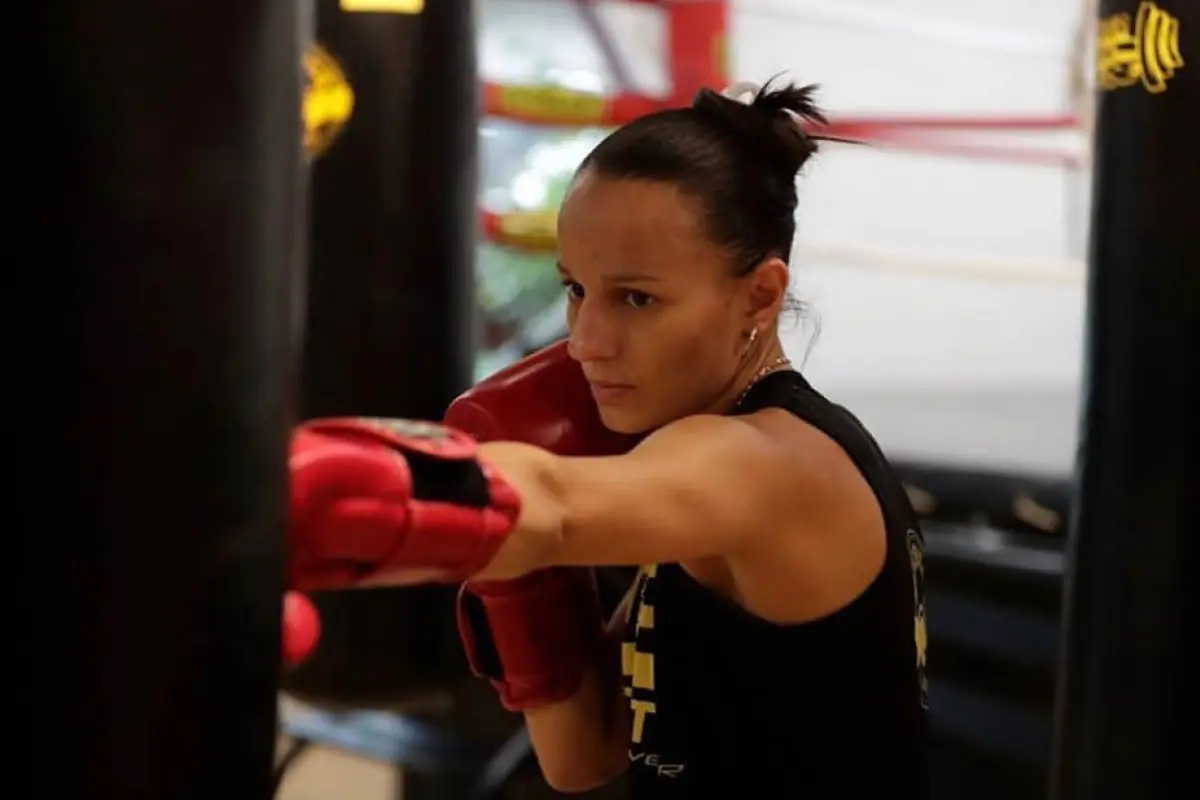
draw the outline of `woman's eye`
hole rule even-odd
[[[573,300],[583,300],[584,292],[582,285],[573,281],[564,281],[563,284],[565,286],[568,297]]]
[[[638,291],[627,291],[624,297],[625,303],[634,308],[644,308],[650,305],[654,302],[654,298],[646,293]]]

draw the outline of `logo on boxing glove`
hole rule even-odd
[[[362,424],[374,427],[392,435],[405,439],[426,440],[433,442],[447,442],[453,439],[452,432],[445,427],[434,423],[416,420],[368,417],[360,417],[359,420]]]
[[[357,426],[378,435],[392,446],[398,446],[406,450],[448,460],[475,459],[478,445],[470,436],[456,429],[432,422],[408,419],[365,417],[359,417],[352,420]]]

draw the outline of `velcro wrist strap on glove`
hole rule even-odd
[[[348,585],[389,569],[426,569],[443,574],[446,581],[464,580],[486,566],[514,527],[520,511],[521,499],[506,481],[477,456],[477,443],[464,433],[435,423],[374,418],[330,418],[310,421],[299,427],[293,439],[290,464],[292,491],[290,523],[296,588],[325,588]]]
[[[465,583],[458,597],[457,622],[471,668],[475,675],[488,678],[499,692],[503,707],[517,712],[566,700],[578,691],[586,674],[604,655],[604,624],[603,615],[592,570],[581,568],[554,568],[539,570],[515,580]]]

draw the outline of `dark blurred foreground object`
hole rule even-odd
[[[339,0],[318,0],[315,45],[310,51],[310,143],[313,147],[310,278],[300,411],[303,418],[344,414],[439,419],[449,402],[471,383],[475,354],[473,272],[477,119],[475,37],[471,3],[466,0],[427,1],[420,13],[355,13],[342,11]],[[452,587],[423,587],[330,593],[315,596],[324,628],[315,657],[284,679],[286,690],[327,706],[390,707],[465,676],[466,670],[452,619]]]
[[[58,374],[49,436],[38,436],[39,462],[52,464],[53,481],[40,480],[39,509],[55,517],[37,529],[54,537],[67,569],[64,695],[62,770],[48,772],[74,784],[63,796],[131,800],[204,800],[224,796],[268,798],[274,749],[284,562],[287,433],[292,422],[292,297],[302,270],[304,171],[299,138],[301,5],[291,0],[247,0],[225,4],[49,0],[30,6],[39,100],[35,135],[49,151],[26,198],[34,202],[39,264],[54,278],[55,298],[38,311]],[[55,436],[61,449],[46,456]]]
[[[1088,290],[1087,377],[1077,499],[1068,549],[1063,656],[1059,684],[1051,793],[1054,800],[1153,800],[1200,795],[1193,754],[1184,752],[1184,727],[1194,723],[1196,664],[1185,665],[1184,631],[1196,632],[1195,541],[1200,525],[1200,427],[1197,399],[1200,383],[1200,152],[1200,4],[1192,0],[1166,0],[1158,4],[1128,0],[1099,0],[1098,75],[1101,92],[1095,135],[1092,233]]]

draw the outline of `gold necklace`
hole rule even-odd
[[[758,371],[747,386],[740,395],[735,403],[735,407],[740,406],[753,387],[764,378],[775,371],[791,365],[791,361],[785,356],[781,356],[769,363]]]

